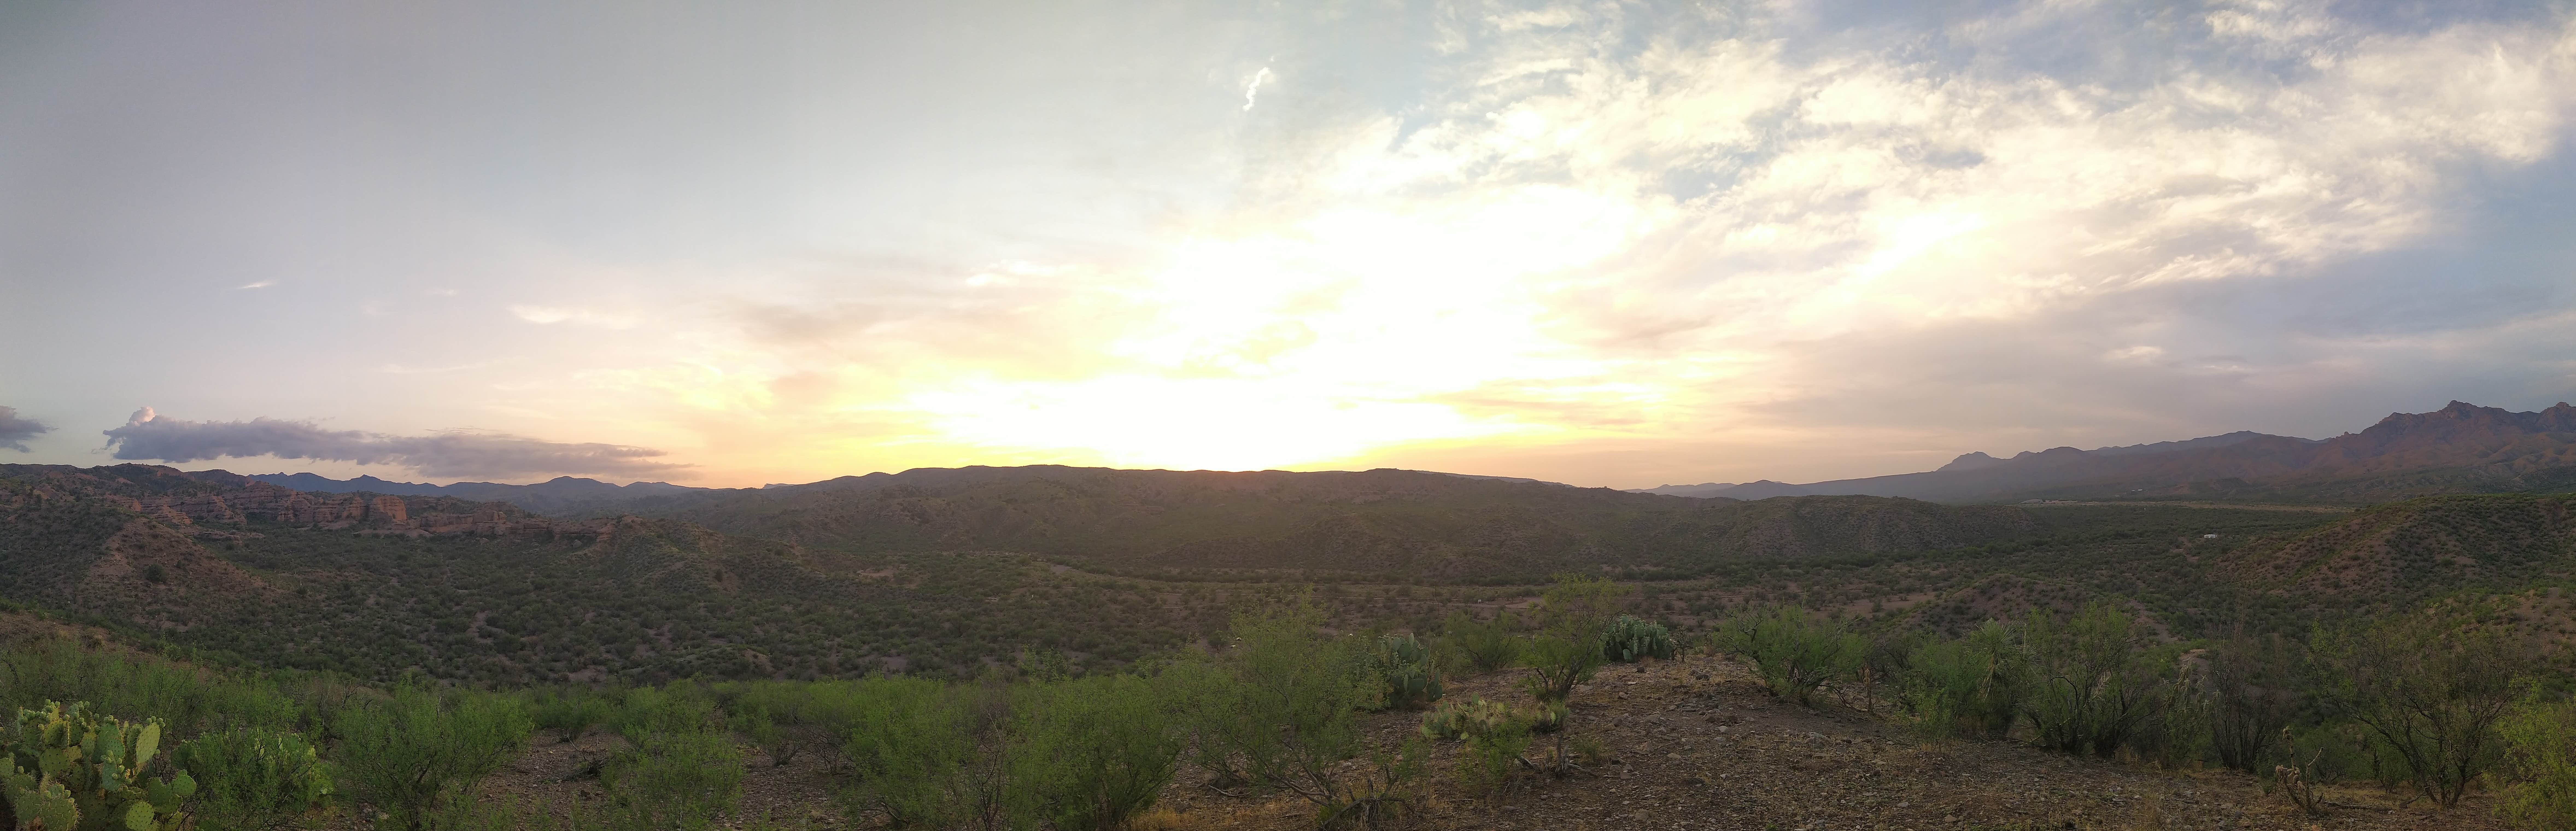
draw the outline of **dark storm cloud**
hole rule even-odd
[[[509,478],[548,474],[580,474],[638,476],[665,472],[689,466],[655,460],[665,452],[647,448],[596,443],[560,443],[504,434],[470,431],[447,431],[425,436],[395,436],[359,431],[326,429],[310,422],[265,418],[225,422],[201,422],[159,417],[148,407],[138,411],[126,425],[106,431],[114,458],[182,463],[228,457],[266,456],[402,466],[432,477]]]
[[[19,417],[13,407],[0,406],[0,447],[23,452],[29,452],[25,440],[52,430],[49,426],[39,422]]]

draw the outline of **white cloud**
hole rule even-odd
[[[1245,90],[1242,111],[1249,112],[1255,107],[1257,94],[1264,83],[1271,78],[1271,70],[1267,67],[1262,67],[1249,81]]]
[[[638,319],[631,315],[606,312],[590,309],[527,305],[510,305],[507,310],[523,321],[544,325],[565,323],[611,329],[627,329],[638,325]]]

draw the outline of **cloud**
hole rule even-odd
[[[514,315],[525,321],[543,325],[568,322],[576,324],[612,329],[627,329],[637,325],[638,321],[634,316],[582,308],[569,308],[523,305],[512,305],[507,308]]]
[[[432,477],[519,478],[547,474],[581,474],[641,477],[692,467],[655,460],[666,453],[648,448],[592,443],[561,443],[499,433],[457,430],[416,437],[325,429],[311,422],[265,418],[226,422],[199,422],[159,417],[150,406],[138,410],[125,426],[105,431],[114,458],[182,463],[229,457],[275,456],[279,458],[395,465]]]
[[[0,406],[0,447],[23,452],[30,452],[25,440],[50,431],[51,427],[36,421],[20,418],[12,407]]]
[[[247,290],[260,289],[275,286],[278,282],[274,280],[262,280],[235,287],[236,290]]]
[[[1255,106],[1257,94],[1264,82],[1270,79],[1271,73],[1269,68],[1263,66],[1250,80],[1245,91],[1245,103],[1241,109],[1245,112],[1249,112]]]

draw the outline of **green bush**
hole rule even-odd
[[[1493,673],[1512,667],[1520,661],[1520,641],[1515,637],[1516,619],[1507,611],[1500,613],[1493,622],[1480,621],[1464,610],[1451,613],[1444,623],[1441,641],[1444,652],[1457,656],[1457,665],[1471,668],[1478,673]]]
[[[713,694],[691,682],[677,682],[659,687],[639,687],[627,690],[622,701],[609,720],[610,725],[631,743],[641,743],[646,737],[657,734],[692,733],[722,727],[722,722]]]
[[[1112,675],[1026,684],[1018,697],[1009,764],[1014,768],[1015,815],[1067,831],[1117,828],[1151,808],[1175,774],[1182,749],[1182,732],[1172,723],[1177,703],[1151,680],[1129,675]]]
[[[1899,688],[1900,700],[1919,731],[1933,737],[1964,735],[1997,739],[2009,732],[2015,722],[2030,685],[2027,659],[2013,630],[1991,621],[1959,640],[1929,639],[1917,644],[1905,657]]]
[[[1866,647],[1865,641],[1836,621],[1825,619],[1793,606],[1782,606],[1731,620],[1712,635],[1715,645],[1722,651],[1749,659],[1775,695],[1811,706],[1818,691],[1825,685],[1852,675],[1860,666]]]
[[[1189,733],[1198,762],[1224,779],[1272,787],[1311,802],[1328,822],[1346,820],[1371,823],[1391,818],[1412,797],[1410,788],[1423,754],[1413,748],[1372,757],[1372,764],[1356,775],[1341,766],[1364,749],[1355,711],[1378,700],[1380,692],[1367,669],[1369,647],[1355,639],[1323,635],[1324,611],[1309,602],[1249,611],[1237,616],[1231,629],[1232,648],[1206,665],[1178,668],[1177,676],[1189,678]]]
[[[2544,701],[2535,696],[2520,703],[2497,726],[2505,745],[2504,762],[2514,779],[2504,790],[2495,810],[2514,824],[2543,831],[2569,831],[2576,828],[2576,701]]]
[[[1465,751],[1455,773],[1470,791],[1493,794],[1506,790],[1515,767],[1523,764],[1521,757],[1531,743],[1534,723],[1545,719],[1553,727],[1562,717],[1562,705],[1544,705],[1532,711],[1518,711],[1503,703],[1476,697],[1463,701],[1453,699],[1425,714],[1419,732],[1427,738],[1465,740]]]
[[[192,774],[200,786],[195,807],[199,828],[221,831],[273,828],[326,806],[333,792],[331,779],[316,750],[299,735],[251,726],[203,734],[180,745],[173,754],[176,765]]]
[[[1464,734],[1465,750],[1455,770],[1463,785],[1471,791],[1491,795],[1500,795],[1509,792],[1517,768],[1526,764],[1522,756],[1533,742],[1530,720],[1507,712],[1500,718],[1471,721]]]
[[[128,653],[60,637],[0,653],[0,701],[19,703],[50,701],[86,701],[89,713],[133,721],[156,717],[178,736],[235,724],[292,730],[300,713],[297,703],[281,694],[274,684],[178,664],[153,656]]]
[[[1603,650],[1608,661],[1622,663],[1633,663],[1646,658],[1669,660],[1675,656],[1675,645],[1667,628],[1660,624],[1647,622],[1630,615],[1620,615],[1608,627],[1603,636]]]
[[[469,798],[475,786],[523,748],[533,728],[523,704],[507,697],[475,693],[441,694],[405,684],[385,699],[352,704],[341,711],[334,726],[341,743],[333,755],[340,767],[342,783],[352,795],[387,815],[386,823],[404,831],[425,827],[443,802]]]
[[[976,687],[953,691],[948,684],[919,678],[881,677],[861,681],[847,691],[854,706],[846,754],[858,773],[859,787],[853,795],[862,811],[879,811],[890,824],[944,827],[999,817],[1003,773],[979,749],[987,744],[1007,713],[994,713],[997,704],[1006,711],[1007,703]]]
[[[1368,708],[1374,710],[1419,708],[1441,698],[1445,691],[1439,669],[1432,660],[1430,650],[1410,634],[1392,634],[1379,638],[1369,656],[1368,673],[1376,679],[1378,695]]]
[[[158,752],[163,729],[157,718],[134,724],[90,712],[85,703],[61,704],[49,701],[41,708],[20,710],[5,743],[10,769],[0,775],[7,799],[21,827],[86,831],[120,828],[130,831],[172,831],[187,821],[181,807],[196,792],[196,783],[186,770],[162,780],[147,779],[146,772]]]
[[[810,683],[763,681],[733,683],[718,687],[717,694],[736,729],[768,753],[773,766],[788,765],[805,750],[830,744],[835,733],[825,722],[830,715],[821,702],[826,686]]]
[[[616,701],[586,688],[570,687],[538,692],[531,703],[530,714],[534,728],[554,732],[560,742],[573,742],[594,727],[607,722],[616,715],[618,709]]]
[[[725,732],[702,727],[697,729],[645,734],[633,747],[614,755],[602,769],[602,781],[611,796],[611,820],[620,827],[643,831],[673,829],[700,831],[738,801],[745,772],[741,757]]]

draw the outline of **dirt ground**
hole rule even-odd
[[[1745,668],[1723,659],[1698,657],[1641,667],[1613,666],[1577,695],[1568,735],[1596,740],[1608,752],[1586,773],[1563,779],[1523,773],[1516,791],[1498,799],[1468,796],[1449,773],[1461,750],[1457,742],[1438,743],[1427,788],[1411,817],[1411,828],[1582,831],[1621,829],[1804,831],[1879,829],[1986,831],[2053,829],[2277,829],[2289,831],[2356,829],[2501,829],[2482,793],[2452,811],[2438,811],[2368,786],[2332,789],[2326,815],[2310,818],[2242,773],[2210,770],[2169,771],[2127,762],[2069,757],[2009,742],[1921,741],[1896,725],[1839,707],[1813,710],[1773,700]],[[723,827],[852,828],[832,797],[838,780],[830,753],[805,753],[783,767],[746,745],[750,765],[740,810]],[[1166,793],[1152,829],[1312,829],[1314,810],[1300,801],[1257,794],[1229,797],[1211,788],[1207,774],[1185,767]],[[622,746],[622,739],[596,732],[570,744],[541,736],[525,755],[486,785],[487,798],[599,799],[599,781],[581,772]],[[1518,701],[1517,672],[1451,680],[1447,694]],[[1420,713],[1394,712],[1368,717],[1374,739],[1391,746],[1414,734]]]

